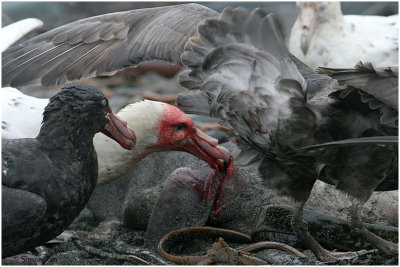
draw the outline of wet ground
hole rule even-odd
[[[146,237],[145,231],[138,231],[125,228],[119,221],[110,221],[101,223],[96,227],[90,224],[86,225],[86,230],[81,230],[82,221],[78,227],[75,223],[70,227],[68,232],[72,235],[71,239],[60,243],[47,245],[41,248],[41,258],[39,259],[27,254],[26,256],[20,257],[18,264],[72,265],[145,265],[149,264],[154,265],[175,264],[165,259],[158,252],[147,249],[144,245]],[[168,244],[168,253],[182,257],[205,255],[213,243],[219,241],[215,235],[211,237],[206,234],[179,240]],[[326,265],[318,261],[313,257],[306,258],[298,257],[284,251],[275,249],[266,249],[253,253],[252,257],[265,261],[266,264],[287,265]],[[398,260],[396,257],[384,255],[378,252],[374,252],[349,260],[343,260],[334,264],[343,265],[398,265]],[[247,243],[230,241],[226,241],[229,247],[236,248]],[[221,264],[234,264],[233,257],[227,257],[216,263]],[[277,235],[273,236],[269,234],[268,241],[286,241],[287,238],[281,238]],[[10,261],[3,261],[4,265],[12,262]],[[259,240],[261,235],[258,235],[255,240]],[[187,264],[194,264],[192,261]]]

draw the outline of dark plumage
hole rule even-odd
[[[178,96],[178,104],[186,112],[193,112],[218,117],[231,130],[242,151],[236,159],[243,164],[258,162],[261,176],[265,185],[276,189],[282,194],[293,198],[297,203],[292,222],[294,233],[309,246],[319,259],[330,261],[345,256],[356,256],[356,253],[337,254],[326,251],[310,236],[302,219],[303,207],[309,196],[316,179],[332,184],[352,198],[353,203],[349,215],[349,225],[384,252],[397,254],[397,245],[381,239],[366,230],[360,219],[359,207],[364,204],[375,190],[397,190],[397,123],[398,119],[397,100],[398,93],[397,68],[374,69],[370,64],[360,64],[350,70],[329,70],[336,80],[315,73],[297,59],[288,53],[274,25],[273,17],[258,8],[252,12],[240,8],[234,9],[226,8],[218,19],[207,20],[198,27],[199,36],[189,39],[181,60],[189,68],[180,75],[181,84],[191,90]]]
[[[6,257],[27,251],[52,239],[64,231],[84,207],[96,186],[98,170],[96,153],[93,144],[93,137],[98,132],[103,132],[118,138],[119,143],[132,150],[134,143],[134,133],[113,115],[106,98],[100,91],[90,86],[78,85],[71,85],[62,89],[59,93],[52,97],[45,110],[43,122],[39,135],[33,139],[2,139],[2,256]]]
[[[357,100],[369,105],[367,110],[379,110],[380,114],[380,122],[384,125],[391,127],[397,127],[398,123],[398,66],[388,67],[374,68],[372,64],[359,62],[353,69],[342,69],[320,68],[317,71],[322,74],[327,74],[339,82],[339,84],[346,86],[335,94],[336,97],[345,98],[349,93],[358,92]]]
[[[329,183],[351,196],[353,204],[349,214],[349,224],[384,252],[397,253],[396,245],[377,238],[362,227],[358,209],[369,197],[374,190],[397,190],[397,138],[398,134],[397,125],[398,111],[396,99],[398,94],[397,68],[375,69],[367,64],[348,70],[328,70],[337,80],[316,73],[287,51],[274,23],[273,16],[260,9],[250,11],[240,8],[227,8],[220,14],[196,4],[140,10],[106,15],[102,17],[137,22],[128,24],[127,37],[121,38],[128,48],[117,50],[106,40],[98,42],[114,51],[112,55],[92,51],[88,57],[84,49],[91,49],[90,45],[73,36],[81,36],[81,26],[100,18],[90,18],[69,24],[5,51],[3,58],[3,84],[21,85],[29,83],[55,84],[69,77],[70,81],[90,74],[80,70],[81,60],[70,63],[60,76],[53,75],[51,70],[32,71],[24,78],[19,73],[25,69],[31,69],[35,62],[55,62],[60,65],[67,55],[54,56],[49,47],[63,47],[73,43],[78,45],[83,52],[73,55],[82,59],[91,58],[104,62],[103,66],[89,65],[98,74],[116,70],[143,60],[158,59],[172,61],[186,68],[179,76],[179,83],[190,90],[180,94],[177,100],[179,107],[186,112],[207,115],[219,118],[231,131],[241,150],[235,161],[241,164],[258,163],[260,172],[265,184],[298,201],[292,223],[294,231],[313,251],[320,260],[332,260],[344,255],[330,253],[322,248],[308,233],[302,218],[303,207],[317,178]],[[62,30],[67,33],[61,43],[57,36]]]
[[[344,113],[337,120],[337,124],[342,124],[342,128],[345,128],[362,130],[362,134],[353,133],[351,137],[378,136],[375,143],[384,143],[388,141],[397,144],[398,138],[398,67],[389,67],[375,68],[369,63],[364,63],[360,62],[353,69],[341,69],[319,68],[317,71],[322,74],[327,74],[336,80],[342,87],[331,93],[330,98],[335,99],[333,106],[340,110]],[[386,177],[375,189],[375,191],[389,191],[398,189],[398,164],[396,156],[388,169]],[[354,121],[349,121],[350,114],[356,112],[359,114]],[[358,129],[363,120],[369,124],[362,124],[363,128]],[[379,166],[378,158],[374,164]],[[343,123],[348,120],[348,126]],[[365,177],[373,176],[371,173]],[[364,142],[360,139],[360,143]],[[368,139],[373,141],[373,138]],[[397,153],[397,146],[395,152]],[[395,147],[389,148],[389,150]]]

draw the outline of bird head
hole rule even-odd
[[[61,91],[52,97],[47,105],[43,114],[43,123],[38,138],[44,140],[46,144],[60,143],[57,147],[62,147],[64,142],[60,142],[60,137],[64,137],[75,145],[79,147],[82,141],[90,140],[91,143],[94,135],[99,132],[104,134],[116,141],[119,145],[125,149],[130,150],[134,148],[136,139],[133,131],[127,127],[127,123],[120,119],[113,113],[108,101],[102,92],[95,88],[87,85],[79,84],[74,84],[63,87]],[[49,135],[54,138],[48,139]]]
[[[177,108],[170,105],[164,104],[162,118],[159,124],[155,128],[158,133],[157,140],[155,147],[160,150],[164,150],[185,151],[195,156],[209,164],[209,165],[215,169],[220,170],[226,168],[225,164],[230,161],[231,154],[224,148],[218,145],[218,140],[214,139],[195,127],[194,123],[187,115]]]
[[[342,15],[339,2],[301,2],[297,4],[300,9],[299,17],[300,17],[302,31],[300,43],[301,43],[301,48],[304,54],[306,55],[308,51],[313,35],[319,24],[324,23],[328,21],[337,19],[338,17]]]
[[[123,151],[118,147],[99,136],[95,136],[95,146],[98,153],[100,170],[99,173],[99,183],[103,184],[115,179],[126,172],[137,162],[147,155],[153,152],[166,151],[181,151],[189,153],[206,162],[210,166],[218,171],[225,171],[233,165],[231,154],[224,148],[218,145],[218,141],[204,133],[195,126],[193,121],[184,113],[179,109],[174,106],[160,102],[145,100],[127,106],[117,113],[120,118],[127,121],[128,126],[135,131],[137,143],[134,150],[130,151]],[[102,154],[107,155],[113,154],[114,160],[111,161],[109,157],[103,159]],[[114,152],[106,153],[102,149]],[[104,165],[104,180],[102,175]],[[115,167],[116,163],[120,166]],[[107,145],[103,142],[107,141]]]
[[[145,115],[145,123],[142,119],[141,128],[144,139],[142,145],[142,149],[152,151],[182,151],[187,152],[195,156],[204,161],[214,168],[219,169],[223,168],[225,163],[229,161],[231,154],[224,148],[218,145],[218,141],[204,133],[199,129],[195,127],[194,123],[186,114],[176,107],[165,103],[150,101],[143,101],[141,104],[134,104],[140,109],[149,109],[153,110]],[[129,116],[125,116],[125,112],[121,112],[121,116],[127,119],[128,125],[130,121]],[[135,112],[129,112],[130,114],[139,113]],[[137,126],[132,125],[133,129]]]

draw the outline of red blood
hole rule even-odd
[[[256,129],[256,133],[257,132],[260,134],[266,134],[269,132],[265,131],[264,131],[260,129]]]
[[[158,144],[167,147],[174,148],[174,150],[179,150],[173,144],[195,134],[194,122],[189,118],[180,110],[172,105],[164,105],[163,118],[159,126]],[[212,211],[215,216],[224,208],[220,206],[224,182],[229,178],[234,170],[233,160],[231,155],[230,162],[224,164],[218,159],[202,157],[210,166],[216,170],[219,180],[219,184],[216,195],[215,192],[215,183],[210,182],[200,183],[192,183],[191,186],[197,190],[206,200],[210,199],[214,199]],[[187,127],[181,131],[177,131],[173,126],[180,123],[185,123]],[[197,157],[202,154],[200,148],[195,145],[193,153],[197,154]]]
[[[221,206],[221,202],[223,201],[222,196],[222,195],[224,188],[224,182],[231,177],[232,174],[235,168],[233,162],[233,157],[231,154],[229,164],[226,169],[225,171],[224,169],[225,174],[224,179],[220,179],[220,183],[215,199],[214,204],[213,202],[212,212],[214,216],[217,216],[219,213],[224,207]],[[218,171],[219,176],[220,178],[220,174]]]
[[[214,201],[216,194],[218,186],[219,185],[215,179],[213,179],[216,174],[214,170],[207,168],[196,170],[188,168],[181,168],[179,172],[175,173],[173,177],[173,181],[180,184],[185,184],[196,190],[202,197],[204,201]]]

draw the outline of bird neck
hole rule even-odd
[[[152,152],[159,151],[157,148],[157,139],[158,131],[156,130],[158,122],[160,124],[160,117],[162,113],[162,107],[161,103],[152,101],[145,101],[129,105],[116,114],[128,123],[128,127],[135,131],[136,139],[136,144],[134,149],[130,151],[123,149],[114,141],[102,134],[95,135],[94,140],[94,145],[97,152],[99,165],[99,170],[98,185],[106,184],[107,183],[118,178],[126,173],[139,161]]]

